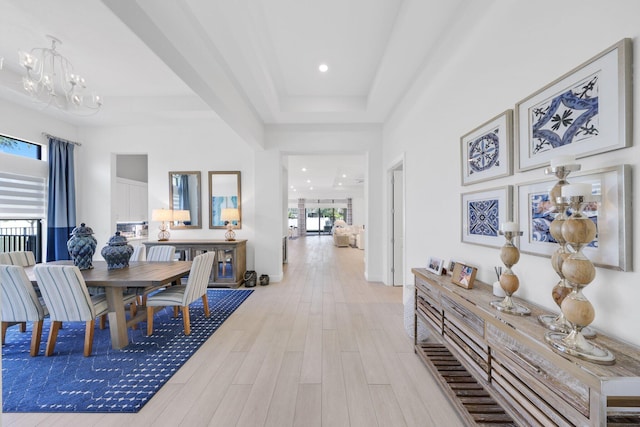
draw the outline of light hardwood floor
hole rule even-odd
[[[137,414],[2,414],[2,426],[155,426],[323,426],[327,427],[348,426],[463,426],[453,407],[413,351],[412,341],[405,332],[401,289],[365,281],[363,252],[357,249],[334,247],[330,237],[313,236],[289,240],[289,259],[283,281],[263,287],[257,286],[254,292],[222,326]]]

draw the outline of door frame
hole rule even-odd
[[[394,172],[401,171],[403,183],[401,197],[402,210],[401,217],[402,225],[401,230],[401,238],[403,242],[402,251],[402,270],[401,274],[403,283],[397,286],[404,286],[406,267],[406,252],[404,248],[406,247],[406,229],[405,225],[406,217],[406,168],[405,153],[403,152],[401,156],[394,161],[387,169],[387,228],[388,232],[387,245],[387,284],[391,286],[395,286],[394,279],[394,234]]]

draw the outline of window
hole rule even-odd
[[[40,145],[5,136],[0,135],[0,152],[21,156],[34,159],[41,160],[42,154],[42,148]]]
[[[0,135],[0,156],[3,162],[3,169],[0,173],[0,251],[19,251],[28,250],[34,252],[37,262],[42,261],[42,248],[43,238],[42,234],[43,220],[46,214],[46,202],[47,162],[41,160],[43,150],[40,145],[9,137]],[[11,161],[14,155],[24,157],[19,161]]]

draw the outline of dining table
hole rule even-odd
[[[93,268],[80,270],[85,282],[88,287],[104,287],[108,308],[108,318],[112,348],[120,349],[129,344],[127,328],[145,319],[146,310],[139,310],[137,315],[127,321],[123,298],[124,292],[128,289],[134,289],[139,293],[147,293],[171,284],[179,284],[182,277],[189,273],[192,261],[148,262],[144,261],[130,262],[128,267],[117,269],[108,269],[106,261],[92,261]],[[33,270],[35,266],[25,267],[27,275],[33,284],[37,285],[37,281]],[[73,265],[73,261],[52,261],[45,264],[62,265]]]

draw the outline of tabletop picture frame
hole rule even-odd
[[[507,110],[462,136],[460,140],[462,185],[467,185],[507,176],[512,175],[512,158],[513,110]]]
[[[461,194],[461,209],[462,213],[461,236],[461,242],[499,248],[504,245],[504,238],[499,235],[500,224],[511,221],[512,215],[512,187],[511,185],[491,189],[475,191]]]
[[[633,102],[632,91],[632,39],[625,38],[516,104],[515,109],[515,123],[517,171],[519,172],[547,166],[552,158],[563,155],[571,155],[579,158],[627,147],[632,145]]]
[[[440,258],[432,256],[430,256],[428,260],[428,263],[426,269],[427,270],[435,274],[440,275],[441,275],[443,270],[444,264],[444,260]]]
[[[583,253],[598,267],[622,271],[632,271],[632,256],[631,174],[631,165],[620,165],[607,168],[571,174],[567,180],[571,183],[590,183],[594,188],[593,194],[600,196],[601,200],[598,204],[597,209],[586,212],[597,224],[597,238],[583,249]],[[516,208],[518,221],[523,232],[519,246],[521,252],[550,258],[558,246],[549,231],[549,225],[556,215],[549,200],[549,190],[557,183],[553,178],[517,185],[515,192],[517,197]]]
[[[475,279],[477,272],[477,268],[461,263],[456,263],[453,270],[452,277],[452,283],[466,289],[472,289]]]

